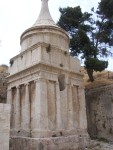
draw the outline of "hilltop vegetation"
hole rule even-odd
[[[8,66],[4,64],[0,65],[0,73],[5,72],[9,71],[8,70]]]
[[[8,66],[4,64],[0,65],[0,103],[6,103],[7,89],[7,81],[6,77],[8,76]]]
[[[87,73],[85,69],[83,68],[85,67],[81,67],[81,71],[84,75],[84,79],[83,77],[84,80],[84,84],[86,89],[98,87],[103,86],[110,84],[113,84],[113,72],[111,71],[105,70],[101,72],[97,71],[96,73],[95,70],[93,74],[94,76],[94,82],[93,83],[89,81],[89,78]]]

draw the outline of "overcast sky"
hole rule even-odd
[[[20,37],[24,30],[25,30],[33,25],[37,19],[40,11],[41,5],[41,0],[0,0],[0,43],[0,64],[5,64],[9,65],[9,62],[10,58],[11,58],[18,54],[21,48],[20,45]],[[80,5],[80,6],[82,9],[82,11],[90,11],[90,10],[94,5],[95,9],[100,1],[101,0],[49,0],[49,6],[51,15],[54,21],[57,22],[60,15],[59,11],[59,7],[65,7],[69,6],[74,7]],[[113,70],[113,65],[112,67],[110,63],[110,67],[109,68]]]

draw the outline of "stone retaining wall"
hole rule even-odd
[[[86,105],[87,111],[88,127],[88,131],[91,137],[106,139],[109,141],[113,141],[113,84],[109,85],[108,85],[100,87],[90,89],[86,89]]]
[[[10,105],[8,104],[0,104],[0,150],[9,150],[9,138],[10,124]]]

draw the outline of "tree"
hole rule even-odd
[[[72,8],[73,7],[61,8],[59,10],[61,14],[60,18],[58,22],[58,25],[64,29],[69,33],[70,39],[70,52],[72,56],[76,56],[80,55],[83,60],[84,58],[84,64],[88,74],[90,81],[94,81],[93,75],[93,71],[101,71],[108,67],[108,62],[101,59],[101,55],[103,57],[107,57],[110,53],[110,47],[108,46],[112,46],[112,42],[111,41],[113,40],[111,27],[112,27],[113,24],[107,20],[104,19],[103,14],[100,10],[100,7],[97,8],[99,9],[95,12],[97,13],[94,12],[94,8],[92,8],[92,13],[90,13],[86,12],[82,13],[80,6]],[[93,15],[94,13],[96,14],[97,18],[96,20],[93,19]]]
[[[98,7],[101,13],[101,15],[102,13],[105,18],[113,21],[113,0],[101,0],[100,4],[99,2],[99,7]]]
[[[112,54],[112,52],[110,52],[111,45],[112,47],[113,45],[113,0],[101,0],[101,1],[98,6],[98,8],[96,12],[98,18],[100,18],[96,21],[97,25],[98,29],[99,27],[99,35],[98,39],[99,39],[98,41],[102,43],[103,42],[106,46],[108,48],[104,49],[103,48],[103,52],[107,51],[106,55],[107,54],[111,54],[110,53]]]

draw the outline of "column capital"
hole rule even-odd
[[[34,83],[35,83],[39,82],[37,78],[35,81],[34,79]]]
[[[24,83],[24,86],[29,86],[29,83]]]
[[[77,84],[71,84],[71,86],[75,86],[79,88],[80,86]]]
[[[20,85],[18,85],[17,84],[16,89],[20,89]]]
[[[34,83],[41,81],[46,81],[48,80],[42,77],[37,78],[35,81],[34,79]]]
[[[8,88],[7,91],[7,92],[12,90],[12,88]]]
[[[59,85],[59,82],[57,81],[54,83],[57,85]]]
[[[78,86],[78,89],[85,89],[85,87],[83,86]]]
[[[67,86],[71,86],[71,83],[66,83]]]

